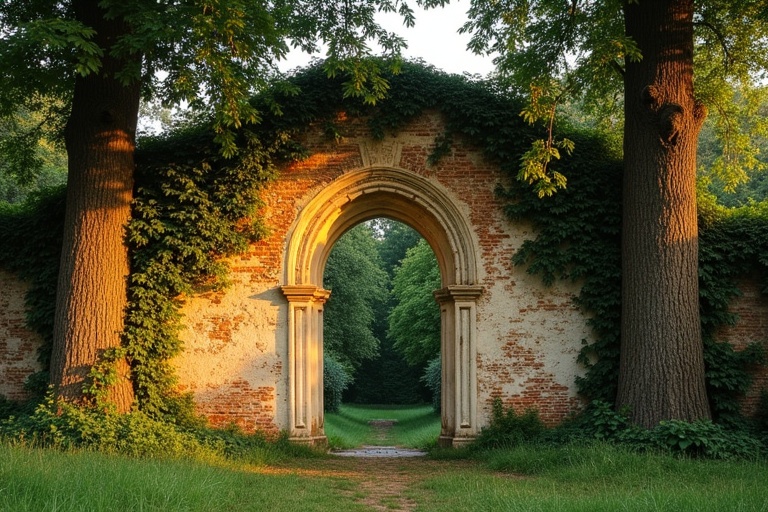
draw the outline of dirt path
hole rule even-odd
[[[347,451],[345,456],[337,455],[327,459],[299,461],[300,466],[285,467],[281,471],[308,476],[338,478],[341,484],[339,488],[341,493],[373,511],[413,511],[417,504],[412,497],[417,495],[423,498],[425,491],[421,486],[424,481],[442,473],[455,472],[461,467],[468,468],[476,466],[474,462],[463,460],[439,461],[427,459],[423,456],[414,456],[413,450],[404,450],[387,447],[376,446]],[[371,425],[376,431],[378,440],[385,440],[394,422],[389,420],[372,420]],[[395,456],[386,456],[391,452]]]
[[[477,465],[473,462],[464,460],[438,461],[420,457],[348,457],[335,456],[327,459],[305,459],[290,467],[271,469],[284,473],[296,474],[311,477],[339,478],[339,492],[373,511],[401,511],[405,512],[414,510],[417,503],[412,497],[418,495],[423,502],[425,491],[421,484],[426,480],[443,473],[456,472],[461,466],[468,469]]]

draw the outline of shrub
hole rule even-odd
[[[338,412],[342,402],[342,397],[343,393],[351,383],[353,379],[343,365],[329,355],[325,354],[323,359],[324,399],[324,410],[327,412]]]
[[[253,464],[269,463],[290,456],[317,456],[319,452],[314,451],[307,447],[290,443],[286,432],[276,438],[259,433],[245,433],[235,426],[219,429],[207,428],[199,418],[193,426],[191,421],[185,426],[154,418],[140,410],[125,414],[116,414],[90,407],[78,406],[65,402],[57,402],[50,392],[31,414],[22,414],[0,420],[0,440],[18,444],[65,450],[91,450],[134,457],[185,459],[218,462],[226,458]]]
[[[568,429],[572,437],[578,437],[593,440],[617,440],[620,434],[630,427],[630,423],[627,417],[624,413],[616,411],[612,406],[606,402],[597,400],[590,403],[586,409],[578,416],[563,428]]]
[[[492,405],[492,415],[490,424],[481,431],[474,443],[475,448],[484,449],[513,447],[525,443],[541,440],[545,430],[544,426],[539,417],[538,412],[534,409],[527,409],[523,414],[517,414],[513,407],[509,407],[505,412],[502,402],[499,398],[495,398]]]
[[[753,459],[765,453],[765,448],[759,439],[746,429],[742,428],[728,427],[708,421],[687,422],[679,420],[664,421],[652,429],[645,429],[632,424],[623,412],[614,410],[610,404],[598,400],[589,405],[582,414],[558,428],[548,436],[568,442],[579,441],[606,441],[640,451],[654,450],[693,457],[720,459]]]
[[[762,457],[765,452],[765,448],[759,440],[749,432],[745,430],[730,429],[708,420],[689,422],[678,420],[663,421],[657,426],[648,430],[637,427],[630,428],[618,434],[617,441],[640,450],[654,449],[691,457],[728,460],[733,459],[754,459]]]
[[[0,437],[20,442],[65,450],[76,449],[91,449],[109,453],[118,453],[131,456],[154,457],[198,457],[203,454],[212,455],[223,453],[222,446],[202,442],[189,432],[183,431],[173,424],[153,419],[143,412],[137,411],[127,414],[114,414],[94,408],[78,406],[54,399],[50,392],[32,414],[9,418],[0,422]]]
[[[428,362],[421,379],[421,380],[431,392],[432,396],[432,406],[435,411],[439,413],[441,409],[442,369],[441,360],[441,356],[439,355]]]

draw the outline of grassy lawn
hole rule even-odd
[[[338,479],[319,477],[308,478],[289,473],[283,474],[258,466],[208,463],[191,461],[134,459],[119,456],[85,452],[69,453],[4,445],[0,444],[0,511],[23,512],[182,511],[194,512],[229,511],[327,511],[341,507],[350,511],[363,511],[367,509],[339,492],[346,483]]]
[[[429,405],[403,406],[379,406],[343,405],[338,413],[325,414],[325,431],[331,446],[339,449],[355,448],[363,445],[384,446],[396,446],[408,448],[427,448],[434,445],[440,433],[441,418]],[[396,424],[382,437],[379,432],[368,423],[372,420],[397,420]]]
[[[484,468],[460,472],[449,472],[423,481],[419,491],[432,496],[418,509],[425,511],[450,510],[483,511],[495,510],[512,511],[713,511],[768,511],[768,464],[764,462],[734,462],[690,460],[665,455],[630,453],[612,446],[598,445],[589,447],[538,448],[524,447],[483,455]],[[495,472],[489,475],[487,469]]]
[[[529,446],[483,453],[434,451],[432,458],[416,457],[399,459],[339,457],[275,447],[253,448],[235,461],[214,454],[192,460],[145,459],[88,452],[62,452],[0,443],[0,512],[129,511],[326,511],[411,510],[420,512],[445,511],[694,511],[699,512],[768,511],[768,461],[730,462],[686,459],[651,453],[637,454],[609,445],[551,447]],[[371,408],[346,406],[339,414],[328,417],[327,431],[349,445],[368,443],[420,446],[422,438],[436,438],[440,419],[426,407]],[[384,440],[378,439],[366,423],[371,419],[398,419],[398,429],[392,428]]]

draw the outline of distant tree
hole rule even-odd
[[[377,247],[383,267],[389,277],[389,286],[387,290],[387,300],[380,303],[376,311],[372,332],[379,342],[379,353],[375,358],[364,361],[358,372],[358,377],[345,396],[345,400],[359,403],[380,404],[406,404],[423,402],[429,397],[428,392],[420,381],[420,368],[408,365],[401,352],[393,348],[393,342],[387,335],[389,313],[398,302],[390,292],[392,278],[396,267],[405,256],[407,249],[417,244],[421,237],[417,232],[405,224],[386,218],[378,218],[369,222],[377,242]]]
[[[416,245],[422,238],[420,234],[408,225],[400,222],[385,218],[380,218],[372,221],[372,227],[377,237],[380,241],[379,250],[385,269],[392,279],[395,267],[399,265],[402,259],[405,258],[407,250]]]
[[[392,292],[397,302],[389,316],[389,335],[394,342],[394,347],[404,355],[409,364],[422,367],[440,353],[440,310],[431,292],[441,287],[440,273],[434,253],[425,240],[421,240],[416,246],[408,250],[400,266],[395,269]]]
[[[51,113],[62,107],[55,102],[42,100],[36,105],[39,110],[31,111],[22,108],[5,116],[0,116],[0,201],[16,203],[23,201],[28,193],[43,188],[61,185],[66,182],[67,159],[60,133],[46,122],[46,116],[57,116]]]
[[[376,313],[387,300],[388,278],[382,267],[371,228],[365,224],[360,224],[343,235],[334,245],[329,256],[324,275],[324,287],[332,291],[324,311],[324,349],[353,375],[363,362],[378,355],[379,343],[373,332]]]

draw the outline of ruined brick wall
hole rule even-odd
[[[479,150],[457,139],[450,152],[433,167],[426,164],[436,137],[445,130],[437,113],[426,113],[383,143],[400,145],[398,167],[433,180],[451,196],[472,226],[480,254],[479,283],[485,289],[477,305],[477,368],[478,404],[482,423],[486,421],[494,396],[520,409],[537,407],[547,423],[555,423],[580,406],[573,384],[580,370],[575,361],[582,339],[590,337],[584,319],[571,302],[578,288],[568,283],[544,288],[539,279],[512,265],[511,256],[531,233],[528,224],[511,225],[505,218],[493,190],[506,178],[484,160]],[[318,192],[344,173],[363,167],[361,147],[369,137],[365,125],[355,120],[342,126],[343,140],[327,141],[319,128],[305,139],[312,155],[283,169],[280,178],[265,191],[263,214],[271,234],[251,247],[247,253],[231,260],[235,284],[224,293],[190,300],[185,310],[188,328],[184,334],[187,350],[177,362],[183,389],[193,391],[200,411],[220,422],[233,421],[246,428],[283,428],[287,420],[287,395],[286,301],[279,288],[283,283],[283,262],[286,240],[299,212]]]
[[[759,275],[749,275],[740,277],[736,283],[742,294],[734,298],[729,306],[729,310],[737,316],[737,323],[732,326],[726,326],[720,329],[716,336],[719,341],[726,340],[733,344],[735,350],[741,350],[751,343],[761,343],[768,355],[768,296],[762,293],[763,277]],[[768,365],[756,366],[752,369],[754,379],[752,387],[742,401],[742,410],[746,416],[754,413],[758,402],[761,390],[768,390]]]
[[[0,395],[11,400],[23,400],[29,397],[24,388],[24,383],[31,374],[40,371],[40,365],[37,360],[37,350],[41,342],[38,336],[26,327],[24,298],[27,289],[26,285],[12,274],[0,269]]]
[[[232,286],[226,290],[188,298],[184,307],[183,353],[174,362],[178,372],[180,390],[193,392],[198,409],[216,425],[234,423],[248,430],[279,431],[289,423],[288,303],[284,295],[286,245],[298,216],[313,198],[340,177],[363,167],[375,148],[398,147],[391,166],[425,178],[445,193],[470,226],[478,260],[476,284],[484,288],[476,306],[477,401],[480,423],[486,423],[495,397],[520,411],[535,407],[548,424],[556,423],[582,405],[575,392],[574,379],[582,370],[575,361],[583,339],[590,339],[585,319],[572,303],[579,284],[562,282],[546,288],[538,278],[511,264],[511,259],[525,239],[534,236],[528,223],[510,223],[504,216],[494,190],[507,179],[484,159],[479,150],[457,137],[449,153],[433,166],[427,164],[436,136],[444,132],[442,120],[437,113],[425,113],[398,133],[372,145],[364,122],[339,118],[343,139],[327,140],[321,126],[308,132],[305,142],[311,156],[282,169],[280,177],[264,191],[262,212],[270,235],[230,261]],[[37,338],[24,327],[23,284],[0,271],[0,394],[16,399],[25,397],[22,385],[27,376],[38,369],[36,359]],[[768,300],[747,284],[756,281],[751,277],[741,284],[744,295],[732,305],[741,318],[737,327],[724,330],[722,335],[741,347],[747,341],[768,339]],[[760,373],[755,390],[768,385],[768,373]],[[754,407],[756,390],[745,403],[746,408]]]

